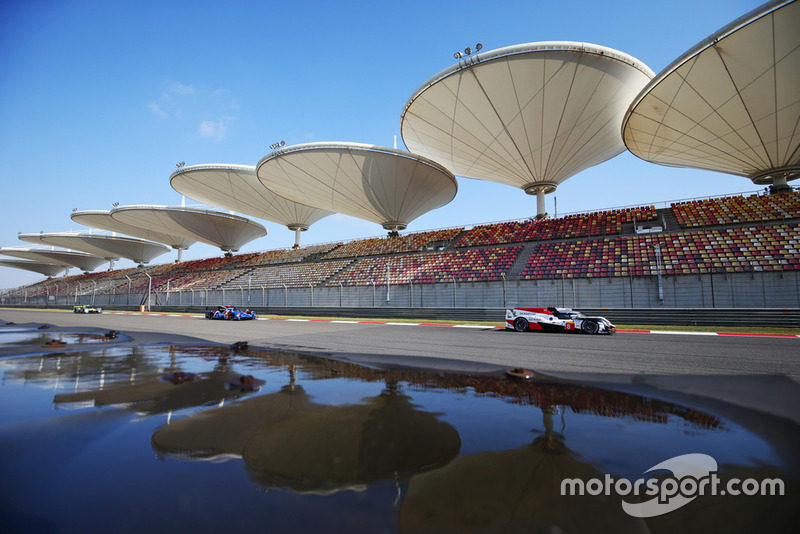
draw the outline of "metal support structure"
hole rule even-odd
[[[658,284],[658,300],[663,303],[664,297],[663,293],[662,276],[661,272],[662,268],[661,243],[657,243],[651,246],[655,249],[656,255],[657,278]]]
[[[503,308],[507,308],[506,301],[506,276],[505,272],[501,272],[502,284],[503,304]]]
[[[150,273],[145,272],[144,274],[148,277],[148,284],[147,297],[145,310],[148,312],[150,311],[151,292],[152,290],[152,277],[148,274]]]
[[[386,297],[386,301],[388,304],[391,300],[390,287],[390,269],[389,264],[387,261],[386,270],[386,290],[387,288]]]

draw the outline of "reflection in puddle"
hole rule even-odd
[[[25,331],[7,332],[0,329],[0,346],[19,345],[45,346],[58,343],[67,344],[102,343],[114,338],[107,335],[92,333],[74,333],[38,331]]]
[[[777,447],[732,420],[687,407],[635,395],[580,385],[513,380],[503,377],[405,370],[379,370],[348,363],[287,353],[207,347],[163,346],[135,347],[107,346],[79,352],[1,360],[0,464],[6,488],[15,488],[13,496],[0,502],[0,523],[18,530],[93,530],[97,524],[123,524],[122,531],[220,531],[235,527],[277,531],[390,532],[638,532],[705,531],[796,530],[797,485]],[[561,496],[560,485],[565,478],[641,477],[644,470],[666,459],[689,453],[704,453],[718,460],[720,477],[782,477],[786,484],[786,497],[704,497],[662,517],[635,518],[623,512],[619,496]],[[230,387],[248,375],[265,382],[253,388]],[[793,426],[788,441],[797,439]]]

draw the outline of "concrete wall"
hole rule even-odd
[[[640,277],[596,278],[468,283],[382,285],[347,287],[265,288],[257,287],[211,291],[199,290],[151,294],[150,306],[213,306],[222,304],[248,307],[346,307],[395,308],[400,307],[423,308],[500,308],[518,306],[555,306],[585,308],[800,308],[800,271],[663,276],[659,295],[659,279],[654,276]],[[82,295],[54,295],[31,298],[16,298],[0,297],[0,304],[56,305],[93,304],[100,306],[137,306],[144,303],[146,294],[127,295],[123,293],[114,295],[94,294],[88,288]]]

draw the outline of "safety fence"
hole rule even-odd
[[[101,293],[85,286],[73,289],[58,284],[35,295],[17,291],[14,296],[0,296],[0,305],[63,306],[82,304],[110,307],[203,307],[226,305],[256,308],[293,307],[318,308],[489,308],[558,306],[579,309],[613,308],[618,309],[677,308],[800,308],[800,271],[766,272],[661,276],[590,278],[568,278],[545,280],[504,280],[493,282],[471,282],[383,284],[293,287],[274,287],[247,285],[234,288],[160,291],[129,293]]]

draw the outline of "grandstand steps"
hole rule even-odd
[[[323,260],[329,252],[319,252],[321,253],[316,253],[305,256],[299,263],[317,263]]]
[[[255,269],[249,268],[251,269],[241,269],[241,273],[227,280],[222,282],[212,289],[219,289],[222,287],[230,288],[235,287],[247,287],[248,285],[249,279],[248,275]]]
[[[673,232],[680,231],[682,228],[677,219],[674,212],[671,208],[666,208],[657,210],[659,217],[662,221],[664,228],[664,232]]]
[[[447,243],[443,250],[446,251],[452,251],[457,250],[457,244],[459,243],[463,236],[467,234],[468,230],[464,229],[459,234],[452,238],[449,243]]]
[[[538,242],[525,243],[516,260],[506,275],[506,280],[514,280],[519,279],[531,256],[540,243]]]
[[[661,233],[678,231],[681,228],[671,208],[656,209],[656,219],[648,221],[638,221],[631,223],[623,224],[619,234],[620,236],[641,235],[648,233]],[[637,232],[637,227],[641,227],[646,230],[654,227],[657,229],[649,232],[646,231],[641,233]],[[660,227],[660,231],[656,230]]]

